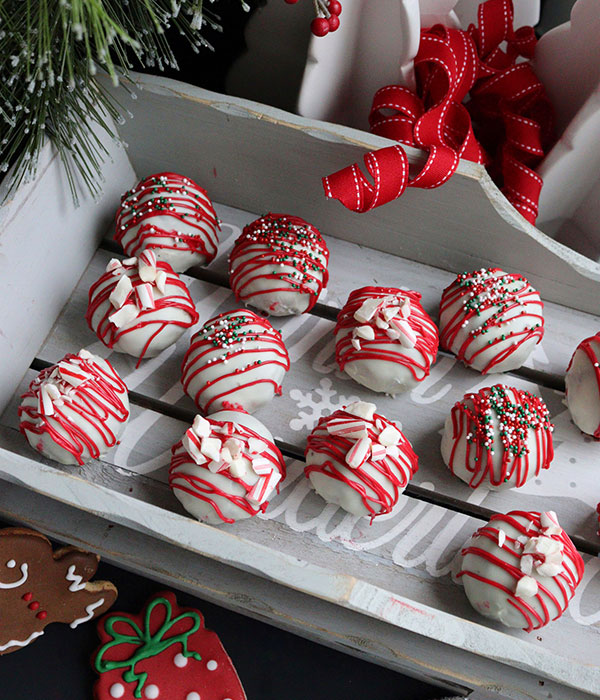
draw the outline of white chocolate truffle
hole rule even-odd
[[[542,338],[544,331],[543,304],[537,292],[522,275],[507,273],[497,268],[482,269],[469,273],[460,274],[454,282],[443,291],[440,308],[440,347],[453,353],[468,366],[483,373],[494,372],[503,372],[519,368]]]
[[[109,262],[105,272],[89,290],[89,302],[86,318],[89,326],[107,347],[141,359],[153,357],[177,341],[186,329],[197,323],[199,317],[186,285],[166,262],[157,262],[153,252],[148,250],[137,258],[131,258],[121,261],[114,259]]]
[[[281,383],[290,366],[288,354],[279,331],[275,330],[268,321],[248,309],[223,313],[210,320],[192,337],[191,344],[184,358],[182,366],[182,383],[185,391],[205,414],[224,409],[242,410],[252,413],[281,393]]]
[[[348,512],[358,516],[376,517],[391,512],[408,483],[418,468],[418,458],[397,424],[375,413],[376,408],[374,404],[358,401],[321,419],[307,439],[305,473],[318,493],[327,501],[338,505]]]
[[[336,343],[336,359],[338,366],[357,382],[374,391],[392,395],[412,389],[427,377],[437,354],[438,344],[437,328],[420,304],[421,295],[416,292],[384,287],[363,287],[352,292],[338,317],[335,331]]]
[[[229,260],[230,284],[237,299],[274,316],[298,315],[313,308],[323,288],[327,286],[329,250],[319,231],[300,217],[270,213],[247,225],[236,241]]]
[[[584,340],[578,345],[568,366],[565,380],[567,401],[568,407],[574,422],[581,431],[600,440],[600,333]]]
[[[560,527],[555,513],[551,511],[545,513],[514,511],[506,514],[493,515],[488,524],[476,531],[461,552],[460,569],[457,575],[472,606],[482,615],[512,628],[520,628],[529,631],[543,627],[563,614],[583,576],[584,562],[566,532]]]
[[[197,415],[192,426],[188,429],[180,442],[173,446],[171,464],[169,471],[169,483],[175,495],[186,510],[200,521],[211,524],[230,523],[253,516],[266,510],[269,499],[286,475],[285,463],[267,428],[255,418],[243,412],[226,410],[215,413],[206,418]]]
[[[462,400],[456,403],[446,421],[441,446],[443,460],[453,473],[474,488],[481,486],[494,490],[519,487],[549,467],[554,455],[552,435],[553,426],[550,422],[548,409],[541,398],[521,390],[500,384],[484,388],[477,393],[467,393]]]
[[[217,254],[219,223],[212,203],[204,189],[190,179],[174,173],[164,172],[147,177],[123,195],[116,219],[116,241],[120,243],[127,256],[139,256],[145,248],[153,250],[158,260],[168,263],[176,272],[182,272],[195,265],[209,263]]]
[[[19,408],[20,429],[32,447],[46,457],[67,465],[82,464],[102,456],[117,443],[129,417],[129,404],[127,387],[109,362],[82,349],[78,354],[68,354],[60,362],[41,371],[31,383],[29,389],[22,397],[22,402]]]

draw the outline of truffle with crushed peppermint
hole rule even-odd
[[[584,562],[567,533],[562,529],[554,512],[533,512],[514,511],[492,516],[489,522],[475,532],[460,553],[456,578],[461,583],[472,606],[482,615],[512,628],[521,628],[529,632],[542,627],[563,615],[584,574]]]
[[[329,252],[326,244],[318,229],[298,216],[268,213],[245,227],[235,243],[229,259],[229,274],[230,284],[238,300],[274,316],[299,315],[313,308],[328,281],[328,266]]]
[[[158,260],[168,263],[176,272],[182,272],[194,265],[208,264],[217,254],[219,222],[212,203],[205,190],[191,179],[172,172],[164,172],[152,175],[140,181],[135,187],[124,194],[116,218],[116,230],[115,239],[121,244],[126,255],[133,257],[139,255],[146,249],[153,250]]]
[[[500,268],[482,268],[473,272],[460,274],[443,292],[440,307],[440,346],[457,356],[466,365],[483,373],[508,371],[520,368],[544,335],[543,303],[538,293],[522,275],[503,272]]]
[[[600,332],[595,335],[583,340],[576,349],[568,366],[565,379],[567,403],[573,421],[581,431],[600,440]]]
[[[467,393],[462,400],[456,403],[446,421],[441,444],[441,451],[444,461],[453,473],[474,488],[481,486],[494,490],[523,486],[529,479],[539,475],[541,470],[549,468],[554,455],[552,434],[553,430],[547,407],[541,398],[528,392],[504,385],[499,384],[484,388],[475,393]]]
[[[305,454],[306,461],[305,474],[317,492],[327,501],[338,505],[353,515],[373,518],[392,512],[406,486],[418,468],[418,458],[398,424],[376,413],[376,406],[371,403],[358,401],[320,420],[308,438]]]
[[[215,413],[206,418],[196,416],[192,425],[186,432],[180,442],[173,446],[171,463],[169,471],[169,483],[175,495],[186,510],[200,521],[211,524],[230,523],[253,516],[266,510],[270,498],[286,475],[285,463],[267,428],[255,418],[241,411],[226,410]]]
[[[357,382],[374,391],[392,395],[412,389],[427,377],[437,354],[438,344],[438,330],[420,304],[421,295],[416,292],[384,287],[363,287],[352,292],[338,317],[335,331],[336,345],[336,359],[338,366]]]
[[[126,385],[109,362],[82,349],[78,354],[68,354],[55,365],[43,369],[31,383],[27,392],[23,394],[19,410],[20,430],[33,448],[46,457],[67,465],[82,464],[102,456],[117,443],[129,417],[129,403]]]
[[[252,413],[281,393],[281,383],[290,366],[289,357],[279,331],[275,330],[268,321],[249,310],[241,309],[220,314],[211,319],[192,337],[191,344],[184,358],[182,366],[182,383],[186,392],[205,414],[224,409],[242,410]]]
[[[177,341],[186,329],[197,323],[199,317],[186,285],[167,263],[158,261],[152,250],[146,250],[140,256],[122,260],[114,259],[110,260],[103,275],[90,287],[88,308],[86,318],[89,326],[107,347],[140,358],[153,357]]]

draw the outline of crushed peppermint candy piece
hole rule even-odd
[[[43,383],[40,389],[38,403],[38,412],[42,415],[50,416],[54,414],[54,406],[52,402],[52,397],[50,392],[49,387],[54,387],[54,385],[46,383]]]
[[[210,436],[211,430],[211,425],[209,421],[200,415],[196,415],[193,422],[192,427],[193,430],[196,435],[201,438]]]
[[[155,283],[157,288],[162,295],[166,294],[167,274],[164,270],[159,270],[156,276]]]
[[[533,570],[534,560],[533,556],[530,554],[526,554],[521,557],[520,562],[520,568],[523,573],[527,575],[531,574]]]
[[[360,467],[366,463],[370,455],[371,449],[371,439],[364,437],[356,441],[347,453],[345,458],[346,464],[350,467],[355,469]]]
[[[399,340],[401,345],[407,349],[414,348],[418,339],[416,334],[411,327],[407,320],[403,319],[393,318],[391,324],[399,334]]]
[[[345,412],[349,413],[369,421],[372,421],[376,410],[376,405],[372,403],[360,401],[350,404],[344,408]]]
[[[112,272],[123,267],[121,261],[115,258],[112,258],[109,262],[106,267],[106,272]]]
[[[186,432],[182,439],[183,446],[187,452],[196,464],[201,465],[207,463],[207,458],[202,453],[200,447],[200,440],[193,428],[189,428]]]
[[[326,425],[327,432],[332,435],[338,435],[350,439],[359,439],[368,436],[367,425],[364,420],[355,420],[344,418],[332,418]]]
[[[135,287],[136,302],[139,308],[143,310],[156,308],[152,285],[149,283],[145,283]]]
[[[220,462],[221,442],[218,438],[204,437],[201,441],[201,452],[208,458],[216,462]]]
[[[353,333],[357,336],[362,339],[369,340],[374,340],[375,336],[375,331],[371,326],[365,325],[354,329]]]
[[[129,257],[131,258],[127,258],[122,261],[123,266],[129,266],[129,267],[137,265],[137,257]]]
[[[138,273],[140,278],[143,282],[152,283],[156,280],[157,272],[157,261],[156,256],[152,250],[145,249],[139,257],[138,264]]]
[[[211,460],[207,465],[209,470],[213,473],[218,473],[226,471],[230,466],[230,464],[225,462],[218,459],[219,460]]]
[[[385,459],[387,455],[386,447],[378,443],[373,443],[371,449],[371,459],[374,461],[379,461]]]
[[[351,339],[351,343],[355,350],[361,350],[361,345],[359,340],[355,337],[354,337]]]
[[[387,425],[381,432],[378,437],[378,442],[386,447],[395,446],[399,444],[401,438],[401,434],[395,427],[391,425]]]
[[[362,303],[359,309],[355,310],[354,317],[359,323],[366,323],[370,321],[378,310],[382,303],[382,300],[377,298],[369,298]]]
[[[256,454],[260,454],[266,450],[267,446],[265,442],[261,439],[256,437],[250,437],[248,440],[248,447],[249,451],[252,455]]]
[[[270,460],[263,456],[259,455],[259,456],[252,458],[252,468],[255,473],[262,476],[269,474],[273,470],[273,466]]]
[[[242,455],[243,443],[239,440],[235,438],[228,438],[224,443],[224,448],[228,450],[231,455],[232,459],[236,459]]]
[[[78,387],[86,381],[91,379],[91,375],[83,370],[77,365],[72,362],[64,361],[60,361],[57,366],[61,379],[74,387]]]
[[[123,275],[119,280],[109,297],[109,301],[114,308],[119,309],[123,306],[131,294],[133,287],[130,279],[127,275]]]
[[[541,528],[545,535],[557,535],[561,534],[562,530],[561,526],[559,524],[557,514],[553,511],[548,511],[546,512],[542,512],[540,518]]]
[[[502,548],[504,544],[506,539],[506,534],[504,530],[500,529],[498,531],[498,546]]]
[[[383,319],[382,317],[378,316],[377,316],[375,320],[375,325],[379,328],[383,330],[387,330],[390,328],[390,324]]]
[[[223,446],[220,453],[220,460],[229,464],[233,461],[233,458],[230,451],[227,447]]]
[[[221,434],[228,436],[232,436],[236,431],[236,426],[233,422],[227,421],[220,425],[213,425],[213,432]]]
[[[87,350],[82,348],[79,352],[78,354],[79,358],[83,359],[84,360],[89,360],[93,358],[94,357],[92,353],[91,353]]]
[[[118,328],[122,328],[138,317],[138,310],[135,304],[126,304],[112,314],[108,316],[109,321]]]
[[[261,476],[248,492],[247,496],[250,501],[260,505],[268,498],[279,482],[281,478],[281,474],[277,471],[273,471],[267,476]]]
[[[515,592],[518,597],[526,598],[530,598],[535,596],[538,592],[538,583],[536,579],[530,576],[526,575],[519,579],[517,583]]]
[[[381,311],[381,315],[385,321],[389,323],[390,320],[399,314],[401,310],[399,306],[390,306],[382,309]]]
[[[247,461],[243,458],[237,458],[232,460],[229,464],[229,471],[231,475],[235,478],[243,478],[248,472],[248,465]]]

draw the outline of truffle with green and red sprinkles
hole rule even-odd
[[[206,191],[190,178],[171,172],[161,172],[145,178],[122,196],[120,206],[117,212],[115,240],[120,243],[128,256],[139,256],[145,249],[153,251],[158,261],[168,262],[175,272],[182,272],[194,265],[209,263],[217,254],[219,222],[212,203]]]
[[[498,268],[482,268],[476,271],[461,273],[443,292],[440,307],[440,346],[453,353],[465,364],[483,373],[514,370],[521,366],[542,338],[544,331],[543,304],[538,293],[524,277],[518,274],[507,273]]]
[[[526,391],[500,384],[481,389],[478,393],[467,393],[462,400],[456,403],[446,421],[441,447],[443,459],[452,472],[474,488],[481,486],[495,490],[522,486],[530,479],[539,475],[541,470],[549,468],[553,456],[552,425],[547,407],[541,398]]]
[[[273,328],[269,321],[248,309],[240,309],[223,313],[209,320],[194,334],[182,365],[182,383],[186,392],[205,414],[225,409],[243,410],[251,413],[281,394],[281,383],[290,366],[288,354],[279,331]]]
[[[297,216],[269,213],[247,225],[235,243],[229,259],[229,269],[230,283],[237,299],[274,316],[298,315],[313,308],[328,281],[328,267],[329,252],[323,237],[316,227]]]

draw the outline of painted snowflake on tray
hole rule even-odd
[[[323,377],[320,381],[320,386],[311,391],[305,392],[298,389],[291,389],[290,396],[300,409],[309,409],[306,411],[298,410],[298,416],[290,420],[290,426],[293,430],[300,431],[305,429],[312,430],[320,418],[331,413],[345,405],[360,400],[355,396],[346,397],[342,395],[338,395],[336,390],[332,388],[332,380]]]

